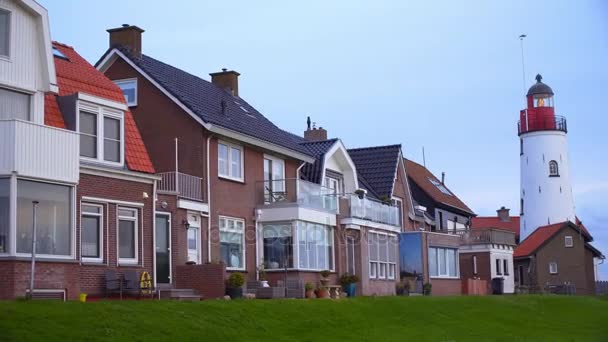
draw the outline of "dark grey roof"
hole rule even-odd
[[[348,149],[348,152],[355,165],[360,178],[364,178],[366,184],[370,186],[377,197],[391,197],[392,195],[395,176],[400,158],[401,145],[389,145],[387,146],[381,146],[352,149]]]
[[[306,163],[304,167],[302,167],[301,172],[301,178],[314,183],[321,184],[321,179],[323,168],[323,159],[328,150],[339,140],[337,138],[319,141],[304,141],[299,144],[308,150],[308,154],[312,155],[315,159],[315,163]]]
[[[543,94],[554,95],[553,90],[547,85],[542,82],[542,76],[538,73],[536,77],[537,82],[529,88],[527,95],[528,96],[532,95]]]
[[[147,74],[151,77],[205,122],[212,124],[272,143],[303,154],[310,155],[308,149],[301,145],[296,136],[279,128],[244,100],[227,92],[208,81],[145,55],[138,57],[131,54],[129,49],[123,46],[117,46],[118,49]]]

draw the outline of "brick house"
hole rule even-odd
[[[456,295],[462,293],[461,271],[459,262],[461,245],[466,242],[465,238],[469,233],[469,222],[475,215],[473,211],[448,188],[442,175],[441,181],[424,166],[405,158],[404,162],[410,186],[413,202],[413,210],[410,217],[414,225],[411,230],[401,234],[400,239],[401,276],[405,278],[416,279],[418,284],[416,291],[421,292],[420,284],[429,282],[432,286],[432,293],[438,295]]]
[[[0,139],[5,149],[0,155],[0,268],[5,276],[1,281],[0,298],[23,297],[29,284],[34,201],[37,201],[37,264],[34,288],[58,291],[73,299],[81,292],[101,294],[104,288],[104,269],[116,269],[119,273],[127,269],[152,272],[152,232],[154,184],[157,177],[120,88],[89,64],[69,46],[50,41],[47,11],[33,1],[5,1],[0,4],[0,15],[7,15],[9,38],[9,49],[0,51],[7,59],[0,58],[0,93],[2,97],[0,108]],[[12,39],[18,36],[26,39]]]
[[[142,28],[126,25],[109,31],[110,47],[97,64],[97,68],[121,87],[127,97],[133,96],[129,105],[160,178],[156,210],[157,224],[164,217],[165,230],[155,232],[170,237],[170,245],[164,246],[166,263],[162,264],[157,244],[156,280],[160,284],[179,286],[181,273],[196,269],[180,267],[185,263],[225,263],[228,272],[242,271],[248,280],[257,280],[259,267],[264,267],[271,284],[288,276],[317,284],[321,270],[332,270],[332,282],[337,282],[340,274],[351,272],[360,276],[359,294],[393,294],[397,280],[396,237],[410,211],[411,203],[400,146],[387,147],[391,161],[380,193],[372,172],[366,173],[364,161],[353,162],[364,150],[348,150],[339,139],[328,139],[325,129],[308,126],[303,137],[280,130],[239,95],[239,72],[225,70],[210,74],[211,82],[164,63],[142,53]],[[373,239],[372,246],[367,245],[368,234]],[[369,260],[370,250],[377,256]]]
[[[583,224],[575,224],[570,221],[539,227],[525,239],[521,243],[515,250],[514,256],[515,264],[515,281],[518,286],[533,292],[540,291],[551,291],[559,293],[573,293],[587,295],[595,294],[594,258],[604,258],[601,252],[589,244],[593,239]]]

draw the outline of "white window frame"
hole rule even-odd
[[[355,237],[351,236],[347,236],[346,239],[346,268],[347,272],[352,268],[353,271],[351,275],[356,275],[357,273],[356,268],[356,264]],[[349,260],[349,243],[350,245],[350,249],[353,257],[352,260]]]
[[[77,131],[80,135],[80,112],[84,112],[90,114],[95,115],[97,120],[97,154],[96,158],[80,156],[81,160],[102,164],[116,166],[123,166],[125,161],[125,135],[124,112],[117,110],[108,108],[79,101],[76,115],[77,125]],[[105,154],[104,147],[104,118],[106,117],[119,120],[120,132],[120,161],[118,162],[108,161],[104,159]]]
[[[276,180],[272,179],[272,181],[264,179],[264,189],[266,192],[266,187],[270,185],[265,183],[272,183],[270,187],[271,191],[277,191],[274,187],[275,184],[281,184],[282,188],[283,188],[283,192],[286,192],[285,173],[286,173],[285,166],[285,160],[270,155],[264,154],[264,163],[263,167],[267,166],[266,165],[266,160],[270,161],[270,165],[271,169],[269,170],[271,175],[273,174],[274,164],[276,163],[282,165],[282,170],[283,172],[280,179]],[[219,159],[218,164],[219,166]]]
[[[502,260],[498,258],[496,258],[495,261],[495,272],[497,276],[501,276],[503,275],[502,268]]]
[[[81,260],[86,263],[99,263],[103,262],[104,252],[104,206],[99,204],[95,204],[86,202],[81,202],[80,207],[80,250]],[[84,216],[95,217],[99,218],[99,247],[100,253],[99,257],[95,258],[91,257],[86,257],[82,256],[82,237],[83,233],[82,218]],[[87,206],[99,208],[99,213],[85,212],[83,210],[83,206]]]
[[[244,219],[235,217],[223,216],[220,215],[218,220],[219,232],[225,231],[223,232],[237,233],[241,234],[242,263],[242,267],[226,267],[227,270],[244,271],[246,270],[246,242],[245,238],[246,230],[246,223]],[[243,229],[241,232],[239,229],[232,229],[228,228],[228,221],[234,221],[234,227],[237,226],[236,222],[241,222]],[[221,220],[225,220],[226,223],[224,228],[222,229]],[[220,239],[220,246],[221,244],[221,237]]]
[[[549,265],[549,273],[552,274],[558,274],[558,266],[557,262],[550,262]]]
[[[71,236],[70,255],[57,255],[36,253],[36,257],[47,259],[70,260],[76,260],[76,189],[73,185],[57,182],[42,181],[35,179],[12,176],[10,179],[9,212],[9,226],[9,253],[7,254],[22,257],[31,257],[31,253],[23,253],[17,252],[17,227],[18,187],[18,182],[21,180],[64,186],[69,187],[70,191],[70,223],[71,227],[70,232]]]
[[[565,241],[564,239],[566,249],[567,248],[571,248],[574,247],[573,241],[573,237],[569,235],[564,237]]]
[[[14,32],[13,25],[13,13],[11,10],[1,7],[0,6],[0,11],[5,11],[8,15],[8,23],[7,44],[8,44],[7,49],[8,55],[0,55],[0,60],[11,61],[13,42],[13,30]]]
[[[398,244],[398,240],[397,235],[379,231],[368,231],[368,243],[369,275],[369,279],[392,280],[396,279],[396,266],[398,257],[398,251],[395,251],[395,262],[390,262],[390,249],[392,244],[390,243],[391,239],[395,239],[396,244]],[[386,261],[380,261],[380,242],[379,236],[385,236],[383,238],[386,242]],[[377,235],[378,239],[375,240],[378,241],[376,251],[377,249],[377,255],[372,257],[371,246],[372,248],[371,237],[373,235]],[[391,247],[396,248],[399,246],[397,245]],[[375,266],[375,269],[371,266]]]
[[[186,233],[187,249],[187,260],[196,262],[197,264],[201,264],[201,257],[202,253],[201,248],[201,219],[200,215],[189,213],[188,218],[189,227]],[[189,243],[189,238],[188,234],[189,234],[191,230],[196,230],[196,256],[195,260],[191,260],[191,254],[194,250],[190,248]]]
[[[403,226],[404,222],[404,216],[403,199],[399,197],[393,196],[392,198],[394,202],[394,206],[395,206],[401,209],[398,211],[400,216],[399,218],[399,222],[400,226]]]
[[[476,275],[478,274],[477,263],[477,256],[475,255],[474,254],[472,258],[473,264],[473,274]]]
[[[340,179],[326,175],[323,181],[323,186],[326,190],[330,191],[334,191],[335,190],[331,187],[331,183],[334,183],[336,187],[335,192],[336,193],[328,193],[331,195],[335,195],[335,201],[336,211],[339,215],[339,199],[340,195],[342,192],[341,188],[342,184]],[[325,208],[325,201],[323,204]]]
[[[116,206],[116,213],[117,219],[116,226],[117,256],[119,265],[138,265],[139,241],[139,210],[136,208]],[[120,220],[134,222],[134,247],[135,249],[134,258],[120,258],[120,231]],[[135,214],[132,216],[120,216],[120,210],[124,210],[133,212]]]
[[[218,140],[217,156],[218,166],[218,177],[231,180],[240,182],[244,182],[244,150],[243,146],[230,143],[222,140]],[[240,173],[241,177],[233,177],[232,174],[233,169],[232,164],[232,149],[236,149],[240,151]],[[220,145],[225,145],[228,149],[228,158],[226,161],[228,174],[226,175],[221,173],[220,166],[220,156],[219,151]]]
[[[134,83],[134,90],[135,88],[134,96],[134,100],[133,102],[129,102],[125,96],[125,101],[129,107],[137,106],[138,104],[138,79],[136,78],[130,78],[128,79],[124,79],[116,80],[112,81],[120,88],[121,85]],[[122,92],[122,87],[121,90]]]
[[[428,258],[429,272],[429,278],[452,279],[460,279],[459,258],[459,252],[458,248],[445,247],[437,246],[429,246],[428,248],[429,252],[431,248],[436,250],[436,259],[438,263],[439,261],[439,250],[445,250],[444,254],[445,258],[444,262],[446,262],[445,269],[446,273],[442,274],[440,270],[441,270],[439,263],[437,264],[437,275],[434,276],[430,274],[430,257]],[[455,266],[456,276],[450,276],[447,263],[447,250],[454,250],[455,254]]]

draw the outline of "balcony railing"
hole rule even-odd
[[[555,117],[537,118],[529,118],[523,121],[518,121],[518,135],[525,133],[539,131],[561,131],[567,133],[567,122],[565,117],[561,116],[553,116]]]
[[[165,193],[175,194],[180,197],[186,199],[205,202],[205,186],[202,178],[179,172],[166,172],[157,174],[162,178],[158,184],[158,192]]]
[[[515,235],[513,232],[497,229],[493,229],[489,228],[491,229],[476,230],[458,231],[457,234],[461,236],[462,242],[465,244],[500,244],[516,246]]]
[[[361,198],[356,195],[349,195],[349,201],[350,217],[362,219],[395,226],[401,226],[401,221],[399,208],[368,198]]]
[[[15,172],[20,176],[74,183],[79,181],[79,135],[75,132],[17,119],[0,120],[0,174],[8,174]]]
[[[258,205],[269,205],[296,204],[311,208],[324,210],[336,213],[338,204],[338,194],[331,189],[317,184],[302,180],[294,179],[279,179],[270,181],[260,181],[256,183],[256,196]]]

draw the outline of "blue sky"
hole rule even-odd
[[[208,74],[225,67],[241,72],[239,94],[282,128],[297,133],[304,131],[307,114],[333,137],[339,137],[350,147],[401,143],[408,158],[420,161],[425,146],[427,166],[437,174],[445,171],[447,185],[480,215],[494,215],[497,208],[504,205],[517,212],[519,187],[519,150],[516,126],[519,111],[524,105],[519,35],[525,32],[526,88],[533,84],[535,73],[541,73],[554,91],[556,112],[568,118],[570,156],[577,213],[595,237],[595,245],[608,255],[608,172],[608,118],[604,101],[608,88],[608,1],[398,1],[229,1],[175,1],[168,7],[166,1],[105,1],[101,4],[75,0],[40,1],[49,11],[53,39],[73,46],[93,64],[102,55],[108,44],[107,29],[126,23],[138,25],[146,30],[143,37],[143,53],[208,79]],[[601,269],[603,279],[608,279],[608,262]]]

